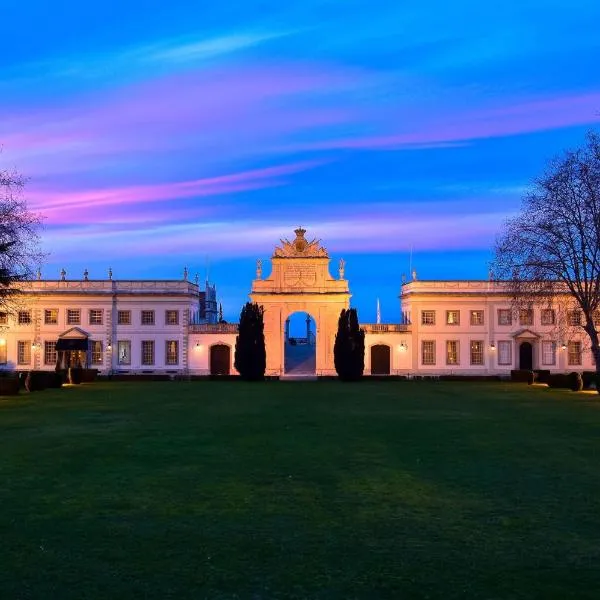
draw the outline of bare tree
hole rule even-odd
[[[0,170],[0,306],[4,310],[10,309],[23,281],[32,278],[35,267],[39,265],[42,255],[40,251],[39,232],[42,217],[28,210],[23,193],[25,182],[24,177],[14,171]]]
[[[583,146],[551,161],[542,176],[538,178],[524,198],[520,214],[507,222],[496,244],[493,271],[495,279],[506,280],[516,306],[539,304],[563,306],[563,313],[574,308],[581,311],[582,316],[580,328],[588,334],[597,372],[600,376],[599,310],[600,306],[600,135],[592,131],[588,135]]]

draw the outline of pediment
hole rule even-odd
[[[61,339],[86,339],[90,336],[88,333],[78,327],[74,327],[67,330],[58,336]]]
[[[532,340],[539,339],[541,336],[529,329],[525,328],[518,331],[512,335],[513,338],[518,339],[530,339]]]

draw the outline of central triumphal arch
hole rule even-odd
[[[295,230],[296,236],[293,241],[281,240],[281,246],[276,246],[271,260],[272,270],[269,276],[263,280],[261,261],[257,262],[257,277],[253,282],[250,297],[252,301],[264,307],[264,327],[266,351],[266,375],[284,375],[286,328],[286,322],[293,313],[304,312],[312,316],[316,324],[316,374],[321,375],[335,374],[333,349],[339,316],[342,309],[349,308],[350,295],[347,281],[344,277],[344,261],[340,260],[337,279],[332,278],[329,272],[330,259],[326,249],[315,239],[309,242],[305,237],[306,230],[299,228]]]

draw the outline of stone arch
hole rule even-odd
[[[389,375],[391,372],[391,347],[386,344],[378,343],[370,347],[370,355],[371,375]]]
[[[250,299],[264,307],[264,327],[267,361],[267,375],[283,375],[285,366],[285,322],[288,316],[296,312],[309,313],[315,321],[316,335],[316,374],[335,375],[333,347],[340,311],[349,308],[350,294],[347,281],[344,277],[344,262],[340,261],[338,278],[334,280],[329,271],[330,257],[318,240],[308,241],[304,236],[305,230],[299,227],[295,231],[296,237],[292,242],[282,239],[282,245],[276,247],[271,259],[272,269],[269,277],[263,278],[261,261],[257,265],[257,278],[253,281]]]
[[[209,346],[209,366],[211,375],[231,375],[231,345],[221,342],[216,342]]]

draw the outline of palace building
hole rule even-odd
[[[203,290],[184,275],[181,280],[112,280],[90,280],[85,272],[82,280],[67,280],[63,270],[60,280],[36,280],[25,284],[18,309],[14,314],[0,313],[0,368],[22,370],[50,370],[80,365],[98,369],[102,374],[166,373],[176,375],[235,374],[233,362],[237,324],[218,322],[216,288],[207,282]],[[401,285],[398,323],[361,324],[365,331],[365,375],[509,375],[512,369],[545,369],[556,372],[594,370],[593,360],[581,324],[581,314],[574,308],[564,309],[564,298],[558,306],[531,306],[515,312],[505,283],[486,281],[419,281],[414,273],[412,280]],[[336,277],[330,275],[330,255],[317,239],[307,240],[303,228],[298,228],[292,241],[282,240],[272,253],[270,273],[264,277],[262,262],[258,260],[255,280],[251,283],[250,300],[263,306],[268,376],[335,375],[333,349],[340,311],[350,306],[351,295],[343,260],[339,261]],[[298,312],[307,323],[300,338],[290,335],[290,319]]]

